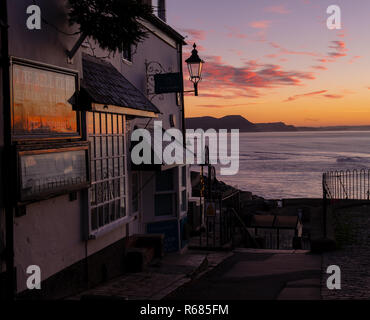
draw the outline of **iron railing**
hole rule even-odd
[[[349,170],[333,171],[327,172],[323,174],[323,189],[324,195],[327,199],[344,200],[370,200],[370,169],[355,169],[353,170]]]

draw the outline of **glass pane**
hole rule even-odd
[[[174,204],[173,197],[175,196],[172,194],[165,194],[163,195],[155,195],[155,216],[170,216],[175,215]]]
[[[119,219],[121,217],[121,213],[120,202],[118,199],[117,201],[115,201],[116,217],[116,219]]]
[[[96,172],[95,165],[95,161],[91,161],[90,164],[91,180],[92,182],[96,181],[96,174],[95,176]]]
[[[104,224],[104,217],[103,208],[102,206],[98,208],[99,220],[99,227],[102,227]]]
[[[101,133],[100,128],[100,114],[98,113],[94,113],[95,123],[95,134],[99,134]]]
[[[113,131],[113,134],[117,134],[117,115],[115,114],[114,113],[112,117],[113,123],[113,129],[112,127]]]
[[[101,160],[97,160],[95,163],[96,167],[95,169],[96,175],[96,180],[94,181],[100,181],[102,179],[101,166]]]
[[[182,186],[185,187],[186,187],[186,178],[187,180],[186,172],[187,174],[186,166],[182,167]]]
[[[112,221],[116,220],[115,206],[115,202],[111,202],[109,206],[110,206],[110,221]]]
[[[121,134],[122,134],[123,130],[123,122],[122,118],[123,119],[122,115],[118,115],[118,133]]]
[[[132,176],[132,204],[133,212],[137,212],[138,211],[138,207],[139,201],[138,202],[139,192],[138,175],[137,173],[133,173]]]
[[[122,198],[120,201],[120,217],[124,217],[126,215],[125,206],[125,198]]]
[[[169,170],[162,171],[160,172],[156,172],[156,191],[169,191],[173,190],[173,169],[169,169]]]
[[[110,222],[109,217],[110,219],[109,214],[109,204],[105,205],[104,206],[104,224],[108,224]]]
[[[103,158],[107,156],[107,138],[104,136],[101,141],[102,145],[101,147],[102,149],[102,156]]]
[[[77,116],[68,100],[74,96],[76,88],[76,79],[75,75],[69,74],[64,74],[57,71],[38,68],[23,65],[13,64],[12,69],[13,73],[12,82],[13,80],[12,128],[15,135],[47,135],[49,136],[57,134],[68,135],[76,135],[77,131]]]
[[[95,140],[96,145],[95,148],[95,154],[97,158],[100,158],[101,156],[101,137],[96,137]]]
[[[90,201],[91,205],[96,205],[96,189],[95,185],[92,185],[90,189]]]
[[[187,191],[185,190],[182,191],[182,197],[181,195],[182,199],[181,208],[182,211],[186,211],[187,205]]]
[[[111,114],[107,114],[107,132],[108,134],[112,134],[112,116]]]
[[[93,210],[92,208],[91,215],[91,226],[92,230],[96,230],[98,227],[98,221],[97,210],[95,207]]]
[[[87,125],[88,133],[92,135],[94,132],[94,114],[91,112],[87,112]]]
[[[105,113],[101,113],[101,132],[102,134],[106,134],[106,115]]]

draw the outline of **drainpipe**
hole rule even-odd
[[[181,92],[181,96],[182,114],[182,127],[183,141],[183,145],[185,149],[186,147],[186,137],[185,118],[185,114],[184,107],[185,109],[184,98],[184,94],[185,93]],[[180,72],[182,76],[182,82],[183,80],[183,62],[182,45],[180,42],[178,45],[179,60]]]
[[[14,220],[13,209],[11,201],[12,195],[12,185],[9,187],[13,180],[15,180],[10,169],[12,167],[11,154],[11,131],[10,112],[11,108],[10,97],[10,65],[8,41],[8,29],[7,4],[7,0],[2,0],[0,9],[1,29],[1,59],[2,71],[3,93],[3,112],[4,130],[3,134],[4,138],[4,146],[2,156],[2,176],[3,200],[5,209],[6,221],[6,267],[7,281],[6,285],[7,297],[9,300],[13,300],[15,295],[15,287],[14,256]]]

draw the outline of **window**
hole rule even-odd
[[[182,168],[181,166],[181,185],[180,189],[181,197],[181,211],[183,212],[187,211],[187,188],[186,190],[187,184],[187,166],[183,166]]]
[[[122,52],[122,58],[127,61],[132,62],[132,47],[133,46],[129,45],[127,47],[126,46]]]
[[[90,214],[91,230],[95,231],[126,216],[126,164],[125,141],[125,119],[124,115],[93,112],[88,112],[88,136],[91,146],[91,180],[92,182],[90,190]]]
[[[70,102],[75,93],[78,82],[78,74],[72,71],[70,72],[34,63],[26,63],[18,61],[14,59],[12,66],[12,135],[15,140],[25,139],[52,138],[58,138],[62,137],[69,138],[74,137],[79,138],[80,134],[79,119],[78,113],[74,111]]]
[[[134,213],[138,212],[139,208],[139,176],[138,172],[133,172],[132,175],[132,212]]]
[[[177,193],[174,187],[174,169],[169,169],[164,171],[156,172],[156,179],[155,183],[156,187],[155,202],[155,216],[176,216],[176,204],[177,206],[176,197]]]

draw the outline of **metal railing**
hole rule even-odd
[[[325,199],[346,200],[370,200],[370,169],[356,169],[352,170],[348,170],[334,171],[327,172],[323,174],[323,191]]]

